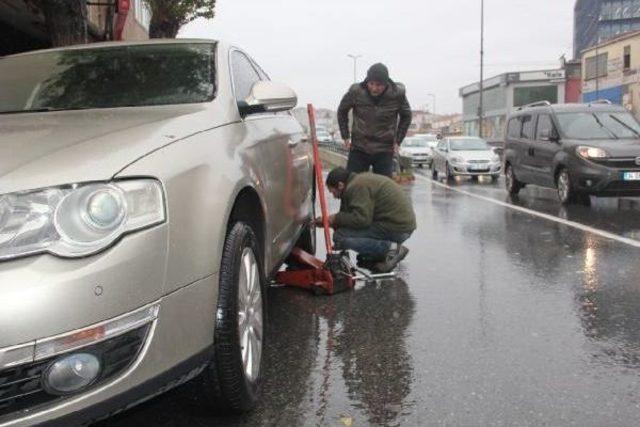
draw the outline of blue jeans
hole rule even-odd
[[[358,253],[362,257],[374,261],[383,259],[389,250],[391,243],[403,244],[413,233],[402,233],[390,232],[374,224],[370,228],[364,229],[359,229],[339,228],[335,230],[333,238],[336,250],[352,250]]]

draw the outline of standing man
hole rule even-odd
[[[411,109],[406,97],[404,85],[394,82],[390,79],[388,70],[385,65],[378,63],[370,67],[364,82],[352,85],[341,101],[337,113],[341,135],[349,152],[347,170],[356,173],[367,172],[371,166],[374,173],[391,177],[393,170],[393,158],[404,138],[411,123]],[[351,132],[349,128],[349,111],[353,111],[353,122]]]
[[[405,258],[409,251],[403,244],[411,235],[416,228],[416,219],[411,202],[401,187],[390,178],[372,173],[355,174],[339,166],[329,173],[326,181],[327,187],[334,197],[341,200],[340,212],[329,217],[329,224],[334,230],[334,238],[335,248],[339,250],[352,250],[358,253],[358,265],[375,272],[386,273],[392,271],[401,260]],[[316,218],[316,224],[322,225],[322,218]]]

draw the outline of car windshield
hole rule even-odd
[[[640,126],[630,113],[622,112],[582,112],[580,113],[561,113],[557,114],[560,130],[564,137],[571,139],[587,140],[606,139],[623,139],[640,138]]]
[[[488,144],[484,140],[477,138],[467,138],[463,139],[456,139],[450,140],[450,146],[452,151],[480,151],[489,150]]]
[[[403,146],[408,147],[426,148],[428,146],[427,144],[427,140],[418,138],[409,138],[403,142]]]
[[[60,50],[0,59],[0,113],[18,113],[34,111],[45,111],[193,103],[210,101],[214,95],[214,79],[213,44],[172,44],[124,46],[105,48]]]

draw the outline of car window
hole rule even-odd
[[[451,139],[451,151],[484,151],[489,149],[487,142],[482,139],[478,138],[462,138],[458,139]]]
[[[507,133],[508,138],[516,138],[514,139],[520,138],[521,130],[521,122],[519,117],[514,118],[510,119],[508,126]]]
[[[566,138],[573,139],[635,139],[640,137],[640,126],[630,113],[626,112],[581,112],[577,113],[562,113],[557,115],[560,129],[562,133]]]
[[[171,44],[125,46],[49,51],[0,59],[0,113],[126,107],[208,102],[213,99],[215,92],[215,82],[214,45],[207,43],[177,43]]]
[[[534,137],[534,127],[533,116],[528,115],[526,116],[522,116],[522,125],[521,138],[529,139],[533,139]]]
[[[536,136],[535,138],[539,140],[542,134],[550,135],[553,128],[553,124],[549,115],[545,114],[539,116],[537,125]]]
[[[236,102],[244,101],[249,95],[254,84],[261,80],[259,75],[247,57],[242,53],[238,51],[233,51],[231,56],[232,66],[232,70],[235,93]]]

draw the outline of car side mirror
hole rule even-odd
[[[539,137],[540,140],[544,141],[555,142],[559,142],[560,138],[556,130],[554,129],[547,129],[542,131]]]
[[[285,85],[268,81],[259,81],[254,84],[248,97],[243,101],[238,102],[238,107],[241,115],[244,117],[251,114],[272,112],[287,111],[293,109],[297,103],[297,96],[293,90]]]

